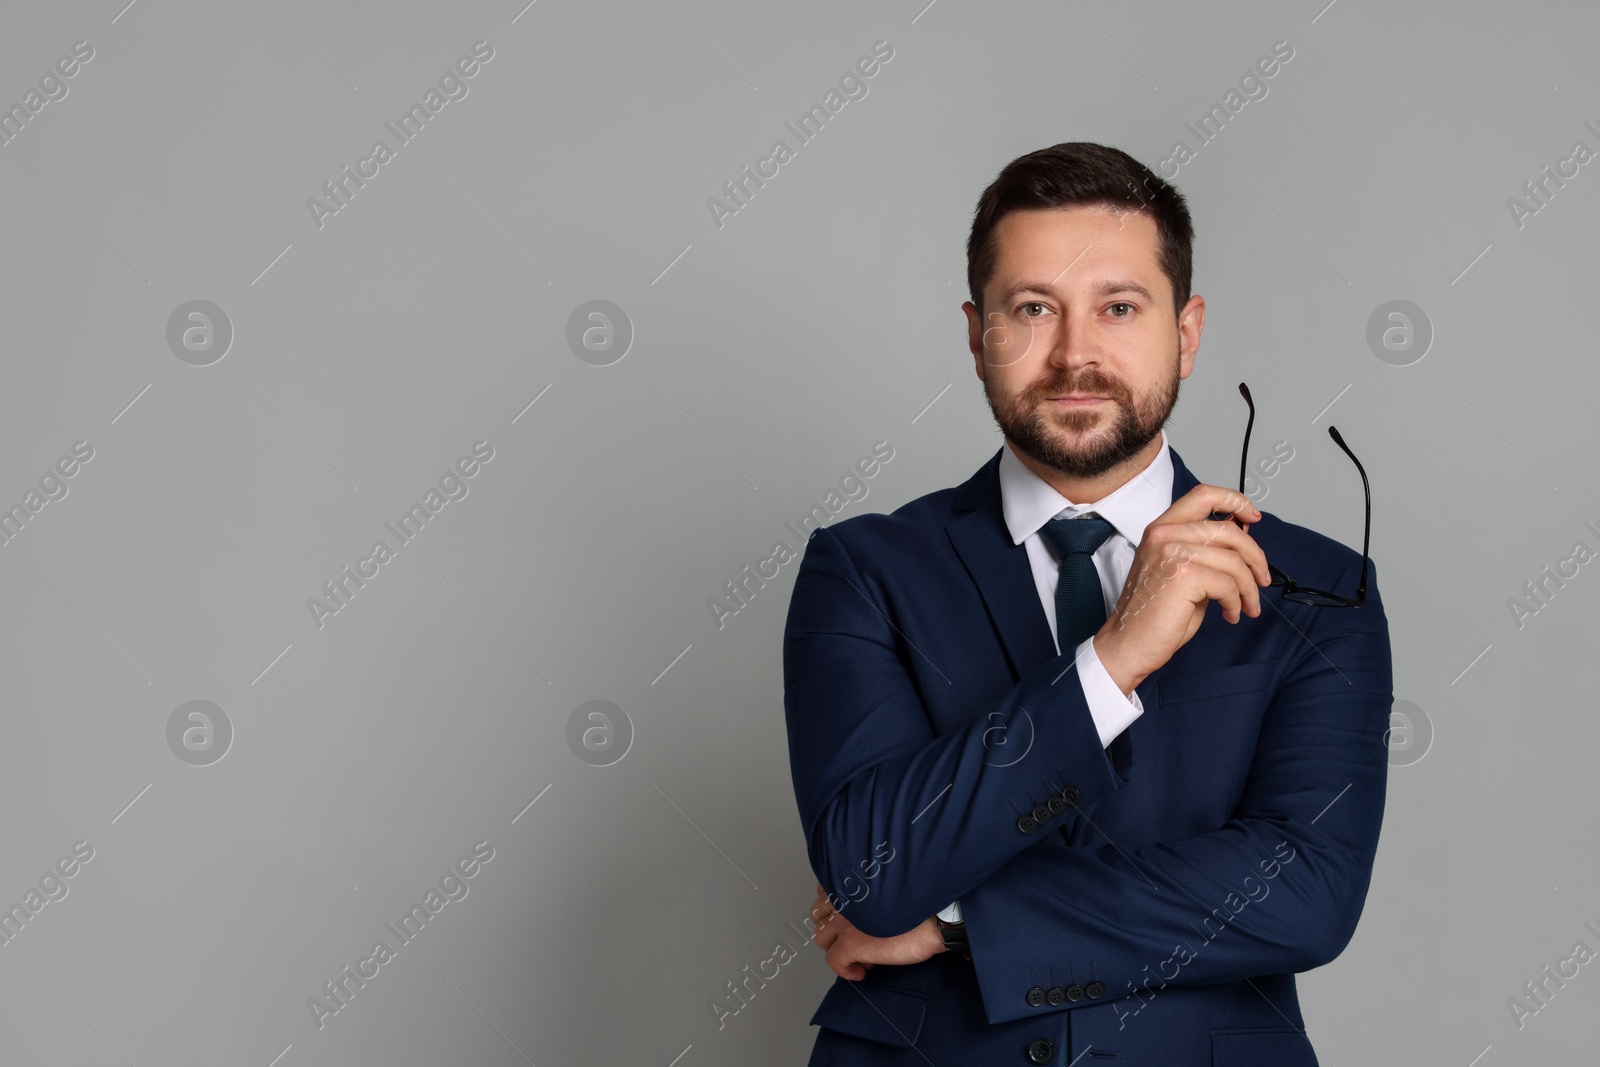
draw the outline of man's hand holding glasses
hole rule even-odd
[[[1221,603],[1225,620],[1235,625],[1243,615],[1261,615],[1261,588],[1280,587],[1285,601],[1316,607],[1360,607],[1365,600],[1369,566],[1371,495],[1364,469],[1334,427],[1329,427],[1330,436],[1358,467],[1366,496],[1362,567],[1354,597],[1302,585],[1271,564],[1247,531],[1262,515],[1244,492],[1250,434],[1255,410],[1246,384],[1238,386],[1250,409],[1238,492],[1209,484],[1196,485],[1146,528],[1116,607],[1094,638],[1094,652],[1125,696],[1162,665],[1197,632],[1211,600]]]
[[[1242,615],[1257,616],[1261,613],[1260,589],[1272,581],[1263,549],[1248,535],[1248,524],[1260,520],[1261,513],[1242,492],[1202,483],[1183,495],[1144,530],[1117,605],[1094,638],[1094,650],[1108,674],[1126,696],[1196,633],[1212,600],[1220,601],[1226,621],[1237,623]],[[1208,521],[1218,513],[1236,520],[1232,522]]]

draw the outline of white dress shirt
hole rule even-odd
[[[1112,524],[1114,531],[1091,556],[1100,580],[1108,617],[1120,597],[1136,550],[1146,527],[1171,506],[1174,473],[1165,429],[1161,431],[1162,449],[1145,469],[1099,501],[1074,505],[1019,460],[1008,443],[1003,446],[999,469],[1003,516],[1014,544],[1025,545],[1036,588],[1060,655],[1055,608],[1055,595],[1059,577],[1059,561],[1051,543],[1039,532],[1046,522],[1092,511]],[[1092,635],[1076,646],[1075,665],[1088,707],[1103,746],[1107,746],[1143,713],[1137,692],[1125,697],[1095,653]],[[959,900],[937,914],[948,922],[962,921]]]

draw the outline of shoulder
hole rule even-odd
[[[1359,567],[1362,557],[1359,545],[1353,548],[1329,536],[1307,527],[1286,521],[1263,509],[1263,519],[1252,525],[1251,535],[1261,546],[1269,562],[1304,584],[1330,583]],[[1375,574],[1376,566],[1369,563],[1369,571]],[[1323,588],[1331,588],[1331,584],[1323,584]]]
[[[836,539],[857,560],[877,558],[890,553],[903,553],[919,546],[940,543],[945,540],[944,527],[955,515],[952,505],[960,487],[949,487],[932,492],[907,502],[889,513],[865,513],[845,518],[813,531],[808,538],[808,548],[823,534]]]
[[[884,576],[925,571],[949,555],[950,543],[945,526],[971,507],[958,506],[958,498],[970,492],[981,471],[970,482],[921,495],[887,513],[856,514],[812,531],[805,544],[805,557],[832,557],[841,551],[861,574]]]

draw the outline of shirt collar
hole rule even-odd
[[[1019,460],[1008,443],[1003,444],[999,468],[1003,516],[1014,544],[1019,545],[1065,508],[1081,513],[1092,510],[1113,524],[1116,531],[1137,547],[1147,526],[1171,506],[1174,471],[1165,428],[1161,430],[1162,447],[1148,466],[1115,490],[1098,500],[1087,504],[1073,504]]]

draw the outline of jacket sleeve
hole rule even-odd
[[[893,936],[908,931],[995,874],[1012,857],[1048,838],[1126,782],[1132,745],[1126,734],[1104,749],[1077,676],[1074,649],[1039,666],[961,729],[938,738],[909,671],[909,658],[923,655],[893,623],[878,586],[858,568],[836,531],[823,527],[810,537],[792,592],[783,647],[784,701],[793,784],[813,872],[857,928],[872,936]],[[949,662],[934,665],[947,676],[961,664]]]
[[[1133,847],[1091,833],[1096,844],[1073,846],[1056,834],[1044,847],[1019,854],[982,885],[962,895],[963,913],[987,1019],[992,1023],[1113,1002],[1124,1024],[1170,985],[1197,985],[1309,970],[1335,959],[1353,935],[1370,880],[1385,799],[1392,668],[1388,629],[1373,565],[1367,600],[1359,609],[1276,608],[1297,612],[1305,648],[1268,705],[1241,798],[1225,825],[1197,836]],[[1070,976],[1090,991],[1053,1006],[1029,990]]]

